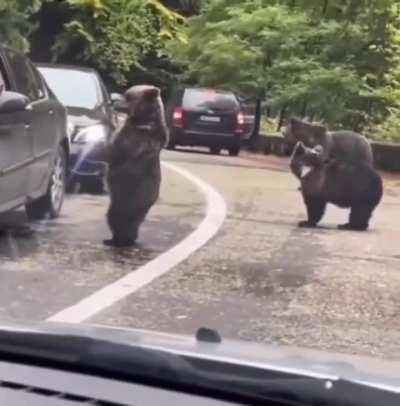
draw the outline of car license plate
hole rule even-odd
[[[200,120],[202,121],[213,122],[220,122],[221,120],[221,118],[220,117],[212,116],[200,116]]]

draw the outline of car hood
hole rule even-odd
[[[134,329],[116,328],[87,324],[68,324],[52,322],[35,322],[17,323],[13,321],[2,321],[0,330],[33,333],[38,333],[85,337],[144,348],[164,351],[180,355],[203,359],[208,359],[225,363],[231,363],[250,366],[271,371],[300,374],[309,377],[335,380],[342,379],[394,392],[400,393],[400,362],[377,360],[372,358],[355,356],[292,347],[273,345],[263,345],[250,342],[226,340],[222,339],[221,343],[212,343],[199,341],[193,336],[175,335]]]

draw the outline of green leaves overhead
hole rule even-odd
[[[0,38],[2,43],[23,51],[27,51],[29,48],[29,43],[27,39],[35,27],[35,25],[28,20],[40,7],[42,2],[41,0],[0,0]]]
[[[233,89],[245,94],[259,98],[270,116],[294,114],[324,121],[331,126],[370,130],[377,128],[389,137],[397,131],[400,120],[400,0],[0,0],[0,33],[2,42],[26,51],[29,49],[28,37],[41,21],[36,13],[42,5],[48,5],[43,29],[35,38],[33,50],[44,60],[50,59],[48,53],[37,51],[51,49],[54,61],[87,64],[98,68],[110,82],[124,85],[129,82],[149,80],[162,83],[165,88],[179,76],[192,83]],[[52,26],[50,8],[56,16]],[[176,10],[191,18],[186,19]]]
[[[304,115],[323,120],[334,126],[364,127],[368,122],[380,121],[387,113],[387,107],[395,102],[391,93],[380,91],[393,81],[392,69],[398,62],[398,49],[399,41],[397,1],[379,0],[210,0],[203,13],[190,19],[185,32],[189,42],[185,45],[173,43],[168,47],[171,53],[184,69],[187,79],[210,85],[231,87],[258,97],[265,97],[272,112],[282,109],[292,114]]]
[[[58,38],[53,48],[54,52],[54,61],[73,50],[78,53],[77,58],[96,66],[103,71],[107,71],[116,83],[125,84],[128,76],[132,69],[144,70],[142,63],[146,56],[152,53],[162,56],[165,40],[176,38],[182,42],[184,37],[179,37],[179,28],[184,22],[184,18],[177,13],[169,9],[157,0],[67,0],[73,11],[73,19],[65,25],[65,31]]]

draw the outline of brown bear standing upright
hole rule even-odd
[[[107,151],[108,170],[107,179],[110,196],[110,204],[107,215],[108,223],[112,233],[112,239],[104,240],[104,244],[120,247],[132,246],[137,240],[139,228],[150,209],[158,199],[159,195],[161,179],[160,152],[168,142],[168,132],[165,122],[164,107],[160,95],[160,90],[154,86],[144,85],[132,86],[126,91],[125,96],[127,119],[120,129],[113,136]]]

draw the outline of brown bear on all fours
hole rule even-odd
[[[337,161],[355,164],[362,162],[372,167],[373,165],[373,154],[371,146],[367,138],[360,134],[350,131],[344,130],[334,131],[330,131],[322,125],[314,124],[295,118],[290,118],[283,134],[285,139],[288,144],[293,145],[300,141],[307,147],[312,148],[318,145],[322,146],[323,150],[323,154],[325,158],[333,159]]]
[[[349,222],[337,227],[340,229],[363,231],[369,227],[369,222],[373,212],[381,200],[383,193],[383,186],[381,177],[377,171],[365,162],[357,163],[348,163],[331,160],[327,160],[322,147],[318,146],[313,149],[306,147],[302,142],[298,142],[293,151],[290,162],[290,167],[293,174],[300,179],[303,198],[307,211],[307,220],[299,223],[299,227],[316,227],[324,214],[327,203],[331,203],[342,208],[350,208]]]
[[[138,237],[139,228],[150,209],[158,199],[161,181],[160,151],[168,144],[168,132],[165,120],[164,108],[160,95],[160,90],[154,86],[144,85],[130,87],[126,92],[125,97],[127,119],[120,129],[116,131],[107,149],[108,172],[107,179],[110,196],[110,204],[107,215],[108,223],[112,234],[112,238],[103,242],[107,245],[122,247],[130,246],[135,243]]]

